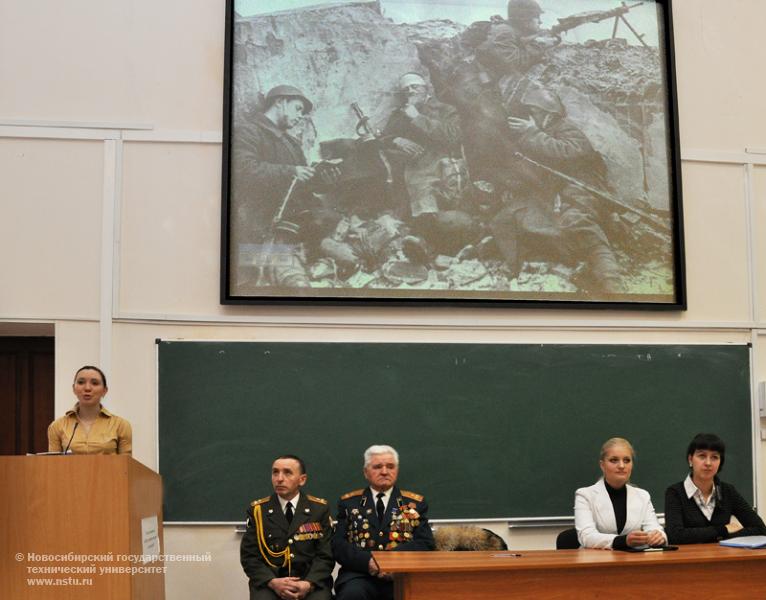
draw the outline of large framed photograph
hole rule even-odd
[[[685,293],[680,168],[670,0],[227,0],[224,108],[221,300],[225,304],[276,302],[508,304],[526,306],[685,309]]]

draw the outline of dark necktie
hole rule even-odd
[[[291,502],[286,503],[285,517],[289,524],[292,522],[294,514],[293,509]]]
[[[377,495],[376,509],[379,522],[382,524],[384,519],[384,514],[385,510],[382,498],[385,494],[383,492],[379,492]]]

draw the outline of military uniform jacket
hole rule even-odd
[[[232,189],[241,201],[234,216],[243,221],[245,226],[254,230],[257,236],[255,241],[261,241],[270,231],[273,218],[277,213],[290,186],[295,172],[294,166],[303,166],[307,164],[300,142],[279,128],[261,113],[257,113],[252,121],[241,127],[235,132],[232,142]],[[293,198],[291,204],[295,204],[297,199]]]
[[[433,550],[435,546],[433,535],[427,520],[428,505],[424,498],[417,494],[402,490],[395,486],[392,491],[382,524],[378,520],[374,500],[369,487],[342,496],[338,503],[337,524],[332,540],[333,555],[341,567],[335,586],[357,577],[369,576],[369,562],[372,550],[415,551]]]
[[[330,547],[332,531],[329,508],[326,501],[301,492],[292,522],[289,526],[276,494],[253,502],[247,511],[247,529],[243,536],[240,549],[240,559],[244,570],[250,580],[250,585],[259,588],[265,586],[272,578],[288,576],[286,567],[273,568],[267,564],[259,549],[253,513],[254,507],[259,504],[262,510],[264,537],[269,549],[275,552],[283,551],[287,545],[291,547],[291,575],[311,582],[318,588],[330,589],[332,585],[331,575],[334,565]],[[268,557],[271,563],[281,567],[284,558]]]
[[[412,216],[416,217],[425,213],[436,213],[439,209],[433,186],[440,180],[440,161],[451,156],[460,156],[460,146],[461,136],[458,111],[452,106],[441,102],[431,97],[419,109],[420,114],[414,119],[409,118],[401,109],[394,110],[384,130],[384,136],[401,137],[417,143],[425,150],[417,158],[403,157],[404,165],[404,180],[410,200]]]

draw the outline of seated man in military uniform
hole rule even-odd
[[[332,539],[333,554],[341,567],[336,582],[336,600],[393,600],[393,584],[391,576],[379,570],[371,555],[371,551],[412,551],[433,550],[435,546],[433,535],[427,521],[427,504],[422,495],[400,489],[396,486],[399,464],[398,454],[393,447],[381,445],[373,445],[364,452],[364,475],[369,483],[368,487],[347,493],[339,499],[336,530]]]
[[[249,579],[250,600],[272,600],[276,598],[294,600],[331,600],[332,576],[334,565],[330,547],[332,531],[331,519],[326,500],[300,492],[307,479],[305,463],[294,454],[277,457],[272,466],[272,485],[275,493],[270,496],[254,501],[248,509],[247,529],[241,542],[240,555],[241,564]]]

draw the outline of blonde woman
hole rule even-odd
[[[578,489],[575,495],[575,526],[581,547],[623,550],[645,548],[651,546],[664,546],[667,542],[667,537],[658,521],[648,492],[629,484],[634,462],[635,454],[632,445],[624,438],[611,438],[602,445],[599,463],[603,477],[593,485]]]

